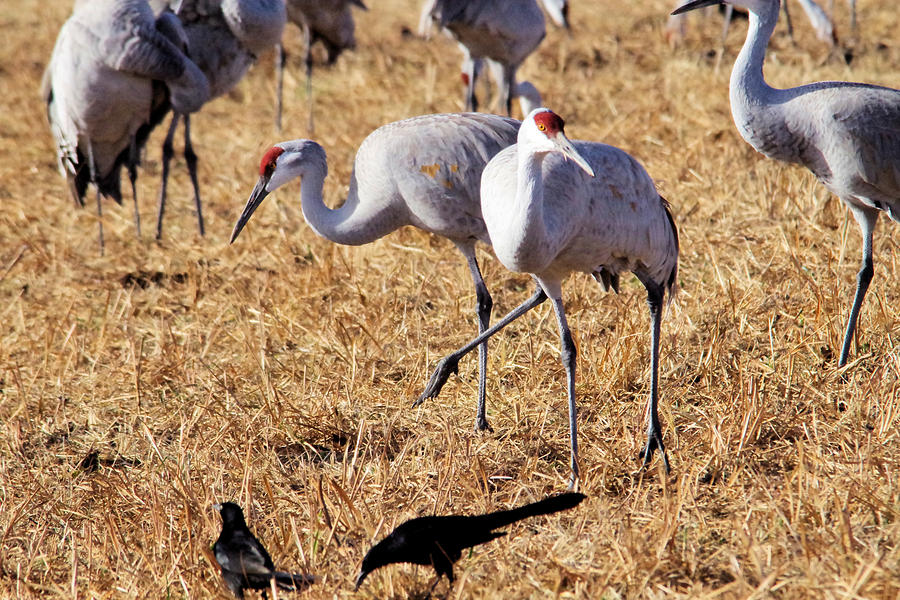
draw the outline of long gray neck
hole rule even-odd
[[[346,245],[362,245],[379,239],[406,223],[399,222],[390,206],[379,202],[360,202],[357,185],[354,173],[347,199],[340,208],[332,209],[325,205],[323,198],[323,186],[327,168],[308,169],[302,178],[301,191],[301,207],[305,220],[317,234],[335,243]]]
[[[544,212],[544,190],[542,172],[542,165],[546,154],[524,151],[520,144],[518,161],[515,199],[509,225],[510,231],[517,239],[516,257],[522,271],[535,273],[540,272],[553,257]]]
[[[775,27],[780,9],[780,3],[766,4],[760,16],[752,11],[749,14],[749,25],[747,38],[735,62],[730,79],[730,99],[733,112],[748,110],[763,103],[775,91],[764,81],[763,68],[767,46]]]

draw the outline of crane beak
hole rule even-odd
[[[267,186],[269,179],[265,176],[261,176],[257,182],[249,198],[247,203],[234,228],[231,236],[230,243],[234,242],[254,212],[268,194]]]
[[[556,144],[560,152],[567,158],[572,160],[588,174],[592,177],[594,177],[595,173],[587,161],[577,151],[571,141],[567,138],[563,132],[558,132],[556,139]]]
[[[722,4],[726,3],[722,0],[693,0],[679,7],[670,14],[673,15],[678,15],[689,11],[714,5]]]

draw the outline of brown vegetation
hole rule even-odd
[[[340,247],[317,237],[301,219],[297,183],[271,196],[233,247],[227,238],[255,180],[259,155],[275,140],[307,136],[299,40],[291,30],[285,133],[274,134],[272,56],[263,56],[236,93],[211,103],[193,120],[209,234],[198,237],[183,160],[177,160],[164,241],[135,240],[130,207],[105,206],[106,256],[98,256],[94,209],[75,210],[59,173],[37,88],[59,27],[67,16],[67,3],[13,0],[0,6],[0,322],[0,596],[90,598],[225,597],[209,548],[220,527],[213,501],[236,500],[279,565],[326,576],[300,598],[419,597],[428,590],[430,570],[398,565],[378,572],[354,595],[351,583],[367,546],[408,517],[431,513],[475,513],[531,501],[566,487],[568,435],[558,340],[550,306],[543,306],[491,342],[488,411],[495,434],[474,434],[475,360],[465,360],[438,400],[410,410],[437,359],[469,338],[476,329],[470,278],[452,244],[408,228],[362,248]],[[642,288],[629,278],[619,296],[604,294],[589,276],[574,276],[566,285],[567,310],[580,353],[577,377],[584,504],[570,513],[514,525],[510,536],[463,557],[450,598],[563,598],[722,597],[897,598],[900,593],[900,351],[900,228],[884,221],[876,234],[876,276],[865,304],[846,382],[834,368],[859,258],[859,235],[846,210],[804,171],[765,160],[740,139],[731,121],[726,88],[730,61],[743,39],[744,24],[733,27],[721,69],[714,69],[719,18],[695,18],[685,44],[672,52],[662,34],[670,0],[614,3],[572,0],[573,37],[554,29],[521,71],[567,121],[569,136],[613,143],[640,158],[672,204],[682,241],[679,300],[664,322],[660,412],[674,473],[636,471],[644,436],[649,330]],[[417,0],[371,0],[369,13],[357,13],[359,49],[315,74],[316,133],[331,161],[325,196],[336,203],[344,193],[356,147],[375,126],[408,116],[461,109],[456,45],[441,36],[427,43],[403,33],[418,22]],[[862,1],[852,70],[825,50],[798,16],[796,46],[778,28],[766,73],[777,86],[822,79],[853,79],[900,87],[896,6],[889,0]],[[480,257],[499,315],[529,294],[528,277],[509,273],[485,250]],[[148,146],[138,187],[145,224],[153,218],[159,173],[160,130]],[[838,1],[838,26],[848,39],[846,6]]]

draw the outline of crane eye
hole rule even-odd
[[[538,125],[538,129],[543,132],[546,131],[546,127],[543,123],[539,123]]]

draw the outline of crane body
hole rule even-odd
[[[647,442],[642,454],[646,465],[655,449],[661,452],[667,471],[669,467],[657,413],[659,344],[662,308],[675,292],[679,249],[677,230],[666,201],[660,197],[651,178],[637,160],[618,148],[594,142],[570,142],[563,132],[563,120],[546,108],[538,108],[524,120],[515,144],[498,153],[483,171],[481,188],[482,212],[497,258],[510,270],[531,274],[539,285],[534,295],[469,343],[442,359],[416,404],[437,395],[461,357],[521,315],[550,298],[557,317],[561,341],[561,357],[566,370],[569,408],[572,484],[578,479],[577,425],[574,386],[576,349],[566,319],[562,299],[562,280],[573,272],[590,273],[604,288],[618,291],[621,272],[632,271],[646,288],[651,316],[651,380]]]

